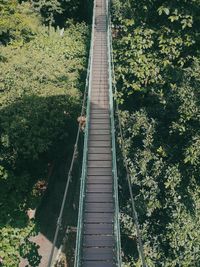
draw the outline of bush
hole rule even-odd
[[[26,212],[29,207],[35,208],[33,203],[37,203],[38,195],[34,192],[37,181],[47,179],[48,164],[70,152],[74,143],[75,134],[77,127],[77,117],[79,113],[82,100],[82,93],[84,86],[84,79],[86,72],[88,41],[88,27],[83,23],[75,25],[70,25],[61,37],[59,31],[46,32],[45,28],[30,42],[26,44],[21,48],[12,48],[14,46],[2,47],[1,54],[4,60],[0,62],[0,86],[1,94],[0,101],[1,105],[0,112],[0,205],[0,226],[2,233],[2,243],[3,249],[0,249],[0,256],[4,261],[4,266],[15,266],[19,259],[19,255],[30,258],[30,264],[39,257],[31,258],[32,253],[38,249],[29,240],[29,222]],[[16,242],[10,242],[15,232],[17,236]]]

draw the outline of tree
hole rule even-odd
[[[61,6],[61,3],[57,0],[47,0],[49,1],[43,0],[33,0],[32,2],[35,9],[40,12],[42,16],[44,19],[45,24],[47,24],[50,28],[55,21],[55,16],[58,14],[62,14],[63,10]]]
[[[132,188],[135,198],[146,258],[148,266],[198,266],[200,261],[199,255],[200,241],[196,233],[199,227],[200,199],[199,177],[200,173],[199,148],[200,124],[199,88],[200,82],[199,31],[200,22],[199,17],[200,6],[198,1],[160,1],[152,0],[134,1],[124,1],[116,0],[113,4],[113,19],[116,27],[114,43],[115,69],[118,92],[117,99],[120,103],[126,147],[126,156],[132,178]],[[134,223],[131,217],[130,202],[127,188],[122,181],[122,187],[121,194],[122,232],[127,236],[123,245],[125,255],[124,261],[131,266],[140,266],[140,262],[136,248],[136,240]]]

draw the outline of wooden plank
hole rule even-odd
[[[93,86],[99,86],[103,85],[106,89],[106,92],[108,92],[109,81],[108,83],[108,81],[109,73],[106,71],[105,70],[107,67],[104,66],[103,68],[99,69],[96,67],[92,75],[93,75],[92,87],[93,89]],[[100,64],[99,62],[98,64]]]
[[[94,50],[95,59],[99,54],[100,58],[102,56],[105,60],[109,60],[107,58],[107,52],[106,54],[107,48],[107,46],[103,46],[102,48],[102,45],[98,45],[100,46],[95,46],[95,52]],[[100,54],[99,52],[100,50]]]
[[[104,119],[96,118],[98,119],[93,119],[89,122],[92,124],[102,123],[103,124],[108,124],[109,125],[110,123],[110,119],[108,118],[102,118]]]
[[[107,92],[104,92],[100,90],[94,90],[94,91],[91,95],[91,99],[97,98],[108,99],[109,97]]]
[[[93,176],[98,175],[96,176],[101,175],[99,176],[106,175],[112,175],[112,168],[101,168],[93,167],[95,168],[89,167],[87,170],[87,174],[90,175],[95,175]]]
[[[111,184],[87,184],[86,187],[86,192],[92,192],[90,193],[94,192],[93,193],[97,192],[101,192],[105,193],[103,192],[112,193],[113,191],[113,185]]]
[[[89,138],[89,142],[88,143],[89,147],[107,147],[105,148],[110,147],[111,147],[111,142],[109,141],[94,141],[90,140],[90,135]]]
[[[95,49],[94,54],[97,53],[96,50],[96,48],[100,49],[101,47],[102,49],[102,44],[99,44],[98,46],[98,42],[95,46]],[[103,59],[108,60],[107,55],[103,53],[103,54],[99,56],[102,56]],[[103,46],[103,50],[104,48],[106,51],[106,46]]]
[[[82,262],[81,266],[84,267],[117,267],[115,263],[111,261],[112,262],[104,261],[82,261]]]
[[[95,202],[88,202],[86,203],[85,204],[85,210],[88,212],[90,212],[86,210],[92,208],[96,208],[98,211],[99,207],[101,209],[108,207],[107,208],[111,210],[108,211],[104,210],[101,212],[114,212],[114,202],[107,203],[107,205],[103,204],[105,203]],[[92,212],[94,211],[89,211]],[[95,210],[94,212],[96,212]]]
[[[106,223],[87,223],[83,225],[83,233],[86,235],[92,235],[96,234],[101,235],[112,235],[114,232],[114,225],[109,223],[108,224]]]
[[[89,140],[94,141],[110,141],[111,143],[111,135],[110,134],[106,135],[94,135],[90,134],[89,136]]]
[[[105,94],[107,97],[109,94],[109,89],[108,85],[104,84],[101,84],[100,80],[101,79],[97,77],[96,79],[98,80],[98,84],[94,84],[92,85],[92,89],[94,94],[97,93]]]
[[[88,153],[94,153],[103,154],[107,154],[111,153],[111,148],[109,147],[90,147],[88,151]]]
[[[93,89],[94,91],[94,95],[91,97],[99,97],[101,96],[104,100],[109,99],[108,94],[108,86],[102,85],[94,85]]]
[[[83,261],[81,266],[84,267],[116,267],[116,264],[114,262],[100,261]]]
[[[92,73],[93,79],[92,84],[95,85],[95,84],[97,85],[101,85],[101,84],[105,85],[106,88],[107,86],[107,90],[105,91],[108,91],[108,85],[109,85],[108,81],[109,73],[104,69],[105,67],[102,70],[102,68],[97,71],[97,70]]]
[[[106,100],[110,97],[108,97],[108,91],[107,93],[108,89],[108,86],[101,84],[103,85],[98,84],[100,85],[93,85],[94,94],[91,95],[91,99],[95,97],[100,97],[101,95],[102,99]]]
[[[106,38],[105,34],[96,34],[96,36],[95,40],[98,40],[98,42],[95,42],[95,48],[97,45],[98,48],[102,47],[102,41],[103,43],[104,41],[107,46],[107,36]]]
[[[100,57],[96,59],[95,60],[93,67],[93,74],[95,73],[100,74],[98,75],[102,77],[102,82],[106,83],[108,86],[108,63],[107,61],[103,61]],[[91,82],[95,82],[94,76],[93,77],[93,81]]]
[[[98,116],[100,118],[102,117],[100,116],[110,118],[110,114],[108,110],[105,109],[105,111],[100,110],[96,109],[91,109],[90,116],[93,117],[94,116],[95,118],[95,115],[97,120]]]
[[[99,203],[101,202],[96,203],[88,202],[86,204],[85,202],[84,210],[87,212],[114,212],[114,207],[113,203],[107,203],[105,206],[105,203]]]
[[[100,92],[98,89],[98,92],[91,95],[91,100],[97,100],[101,98],[101,100],[104,100],[105,101],[109,99],[108,95],[104,95],[106,94],[104,92]]]
[[[108,80],[107,82],[109,75],[109,73],[107,68],[107,64],[104,63],[104,66],[99,67],[99,70],[101,71],[96,71],[96,70],[101,63],[98,63],[97,65],[94,63],[96,62],[92,63],[97,66],[95,66],[95,68],[92,72],[92,78],[93,78],[92,82],[95,82],[94,75],[97,75],[103,78],[103,77],[107,79],[104,79],[105,83],[106,82],[106,80],[108,85]]]
[[[95,39],[99,42],[95,42],[94,47],[96,48],[92,51],[94,51],[94,53],[98,50],[105,49],[106,51],[107,45],[106,41],[108,41],[103,37],[105,36],[101,34],[100,38],[98,34]],[[107,57],[107,53],[104,53],[104,56]]]
[[[102,85],[93,85],[93,90],[99,93],[101,90],[101,93],[109,94],[107,93],[108,89],[108,86]]]
[[[107,69],[107,65],[103,65],[101,66],[103,67],[99,68],[100,63],[99,63],[95,66],[94,64],[93,69],[93,71],[97,73],[98,73],[102,72],[103,75],[103,72],[104,72],[105,76],[106,77],[107,76],[107,72],[106,72],[103,71],[106,70]],[[104,75],[100,76],[102,77]]]
[[[109,102],[108,97],[96,96],[91,96],[91,101],[93,102],[97,101],[98,102],[106,102],[107,104],[108,100]]]
[[[103,178],[97,179],[99,178],[95,179],[87,178],[87,184],[112,184],[113,183],[113,179],[112,178],[108,179],[104,179],[106,178],[102,179]],[[99,177],[98,175],[97,177]]]
[[[109,95],[108,91],[104,91],[99,89],[94,89],[91,94],[93,96],[98,96],[109,97]]]
[[[96,42],[95,45],[95,50],[97,46],[99,48],[103,46],[101,44],[102,42],[103,41],[105,40],[106,41],[106,38],[104,38],[104,40],[102,39],[104,35],[101,35],[103,36],[99,39],[100,41],[100,42]],[[107,55],[106,53],[105,58]],[[94,50],[94,52],[95,52],[95,51]]]
[[[88,160],[112,160],[111,152],[110,154],[107,154],[103,155],[105,154],[90,153],[88,155]]]
[[[101,64],[101,59],[102,59],[100,54],[99,57],[96,53],[93,63],[93,70],[94,72],[96,68],[100,69],[100,68],[108,71],[108,62],[107,60],[103,61],[102,62]],[[97,57],[97,61],[96,59]]]
[[[109,76],[108,67],[108,62],[101,59],[103,58],[100,57],[96,59],[95,60],[93,67],[93,74],[99,74],[100,77],[102,77],[102,82],[107,83],[108,86],[108,74]],[[95,82],[94,76],[93,77],[93,81],[91,82]]]
[[[106,79],[106,77],[102,77],[102,74],[101,76],[95,75],[96,82],[93,82],[92,85],[92,90],[91,94],[98,92],[100,92],[106,94],[108,97],[109,93],[109,88],[108,83]],[[103,81],[105,78],[105,82]]]
[[[109,193],[87,193],[85,198],[85,202],[89,202],[102,203],[107,203],[115,201],[113,200],[113,196]]]
[[[102,90],[102,86],[100,86],[98,87],[93,89],[93,91],[92,95],[95,96],[102,96],[109,97],[109,93],[108,92],[106,88],[106,90]]]
[[[108,73],[101,69],[97,70],[99,71],[95,71],[97,72],[93,74],[96,76],[96,77],[92,83],[92,88],[95,87],[100,87],[100,86],[105,88],[105,92],[108,92],[109,91],[108,86],[109,88],[108,77]]]
[[[106,114],[110,112],[109,107],[107,108],[98,107],[95,105],[91,103],[91,105],[90,114],[101,113],[102,114]]]
[[[110,160],[89,160],[88,163],[88,167],[92,167],[95,168],[93,167],[103,168],[108,167],[112,168],[112,161]]]
[[[106,102],[106,101],[110,100],[109,99],[108,95],[105,95],[104,91],[108,89],[103,85],[98,85],[100,86],[95,86],[94,90],[98,91],[97,92],[97,94],[91,95],[91,101],[98,100],[100,99]],[[101,94],[100,92],[101,90]]]
[[[102,55],[96,55],[95,58],[95,62],[94,60],[95,64],[99,64],[99,67],[102,67],[102,65],[107,65],[108,67],[108,59]]]
[[[96,47],[94,52],[94,56],[96,52],[97,53],[101,54],[103,51],[105,53],[107,50],[107,45],[102,42],[101,45],[102,43],[101,47]]]
[[[97,36],[97,40],[101,41],[99,42],[95,42],[95,47],[99,47],[98,48],[102,47],[102,44],[101,44],[104,40],[106,43],[107,39],[104,34],[101,34],[101,38],[100,36],[99,40]],[[94,52],[95,52],[95,51],[94,50]],[[107,57],[107,54],[106,55]]]
[[[87,179],[95,179],[93,180],[98,179],[96,180],[101,179],[111,179],[112,181],[113,177],[112,174],[106,175],[91,175],[87,174]]]
[[[102,108],[107,110],[109,106],[109,103],[108,102],[104,103],[106,102],[97,102],[91,101],[91,104],[95,105],[96,108]]]
[[[107,65],[106,64],[102,65],[99,69],[98,65],[101,65],[101,62],[98,62],[96,66],[95,65],[92,73],[92,84],[97,84],[97,80],[98,81],[103,84],[107,86],[108,88],[109,83],[108,79],[109,75],[107,68]],[[98,80],[95,79],[98,78]]]
[[[104,134],[102,135],[106,134],[110,134],[110,131],[108,130],[97,130],[99,129],[95,130],[90,129],[89,134],[94,135],[99,135]]]
[[[109,105],[109,101],[107,100],[103,100],[99,99],[101,100],[91,100],[92,103],[98,105],[102,106],[102,104],[105,104],[103,105],[107,107]]]
[[[109,120],[110,116],[109,113],[91,113],[90,115],[91,121],[92,119],[96,119],[105,118],[103,119],[108,118]]]
[[[94,69],[93,70],[94,72],[97,68],[98,69],[100,70],[99,74],[103,77],[102,72],[107,73],[108,73],[108,61],[104,60],[100,57],[96,58],[95,59],[95,60],[93,64]],[[108,82],[107,83],[108,85]]]
[[[94,204],[90,202],[87,202],[85,206],[85,212],[94,212],[98,213],[105,212],[114,212],[114,209],[111,208],[107,206],[107,203],[105,206],[105,203],[97,203],[102,205],[104,206],[99,206],[93,207],[95,206],[90,206],[86,205],[89,204],[87,203]]]
[[[93,51],[94,51],[94,63],[97,55],[104,57],[106,60],[107,58],[107,51],[108,45],[107,47],[106,41],[102,40],[99,43],[99,44],[96,42],[95,46],[94,44],[94,48],[95,47]],[[100,36],[96,36],[97,40],[102,39],[102,35],[100,38]],[[98,45],[96,45],[97,44],[98,44]]]
[[[109,261],[113,260],[114,256],[114,252],[113,248],[83,248],[82,257],[85,260],[101,260]]]
[[[109,114],[109,108],[105,109],[103,108],[98,107],[100,108],[98,108],[94,105],[95,106],[91,105],[90,115],[91,114]]]
[[[93,213],[85,212],[84,214],[83,221],[86,223],[108,223],[112,224],[114,220],[114,213]]]
[[[104,230],[106,231],[102,231],[106,234],[104,235],[100,235],[98,236],[90,234],[84,234],[83,237],[83,246],[86,247],[114,247],[115,245],[115,241],[113,236],[112,235],[108,235],[108,231]],[[89,231],[92,232],[92,231],[93,230]]]
[[[97,124],[91,123],[93,124],[89,124],[90,129],[101,130],[110,130],[111,128],[112,127],[108,124]]]
[[[109,101],[108,99],[92,99],[91,97],[91,103],[94,105],[100,105],[98,106],[103,107],[105,106],[108,107]],[[105,105],[103,106],[102,105],[103,103]]]
[[[91,112],[95,113],[96,111],[96,113],[100,112],[104,113],[109,112],[109,107],[105,109],[106,108],[98,107],[96,104],[90,103],[91,107]]]
[[[108,62],[106,58],[101,55],[96,55],[95,58],[95,60],[93,64],[99,64],[101,68],[101,64],[104,64],[104,66],[107,65],[107,68],[103,69],[106,70],[104,71],[108,73],[108,68],[107,70],[108,66]]]
[[[92,88],[96,85],[97,86],[104,85],[104,87],[107,87],[107,91],[108,91],[108,87],[109,83],[108,78],[109,73],[107,71],[107,66],[102,66],[102,68],[98,68],[97,65],[94,69],[93,73]],[[97,63],[100,64],[102,63]]]

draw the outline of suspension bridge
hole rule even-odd
[[[110,60],[108,34],[108,6],[106,0],[96,0],[94,10],[94,17],[92,37],[92,49],[88,98],[87,123],[85,135],[84,155],[81,190],[80,195],[79,220],[78,225],[75,266],[94,267],[102,267],[121,266],[120,251],[119,221],[117,180],[116,169],[115,144],[113,119],[113,110],[111,76],[109,65]]]
[[[116,160],[115,135],[115,130],[113,100],[113,88],[114,70],[112,52],[112,40],[109,11],[109,6],[110,0],[94,0],[92,26],[90,50],[85,90],[82,107],[81,117],[86,117],[86,123],[84,131],[84,144],[80,190],[79,207],[74,267],[121,267],[121,250],[120,237],[119,214],[118,191],[118,184]],[[51,252],[49,259],[48,267],[53,266],[54,251],[59,232],[62,222],[62,218],[73,167],[77,152],[78,143],[82,126],[81,122],[79,125],[70,168],[60,211]],[[126,160],[124,163],[127,173],[127,178],[132,204],[132,215],[134,219],[136,228],[138,243],[138,251],[141,258],[141,266],[146,267],[140,234],[138,220],[131,187],[130,176]],[[118,109],[118,104],[116,104],[121,138],[122,138],[122,153],[125,160],[124,145],[121,124]]]

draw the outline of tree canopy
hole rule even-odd
[[[0,5],[1,16],[0,23],[0,151],[0,258],[4,267],[15,267],[19,265],[20,257],[27,259],[30,266],[39,266],[41,257],[38,253],[38,246],[29,238],[38,232],[37,224],[35,220],[29,218],[27,213],[28,209],[36,209],[41,200],[42,192],[39,187],[40,182],[48,185],[49,166],[56,160],[70,154],[74,141],[75,132],[77,127],[77,117],[79,113],[87,65],[89,30],[85,22],[80,22],[69,20],[61,36],[55,17],[65,11],[60,1],[38,1],[38,6],[32,1],[19,3],[14,0],[5,1],[1,0]],[[54,27],[48,28],[44,25],[51,23]]]
[[[200,126],[199,88],[200,74],[199,39],[199,20],[200,2],[196,0],[192,1],[163,1],[151,0],[138,1],[114,0],[112,8],[112,15],[114,26],[114,52],[118,93],[117,98],[120,104],[125,138],[127,159],[132,178],[132,188],[136,202],[147,265],[152,266],[198,266],[200,261],[200,241],[198,233],[200,225],[199,217],[200,211],[200,188],[199,184],[200,166]],[[122,233],[127,236],[123,240],[123,247],[125,255],[124,260],[128,266],[140,266],[140,262],[136,247],[136,236],[134,222],[131,217],[130,200],[127,189],[123,184],[121,199],[122,215],[121,213]]]

